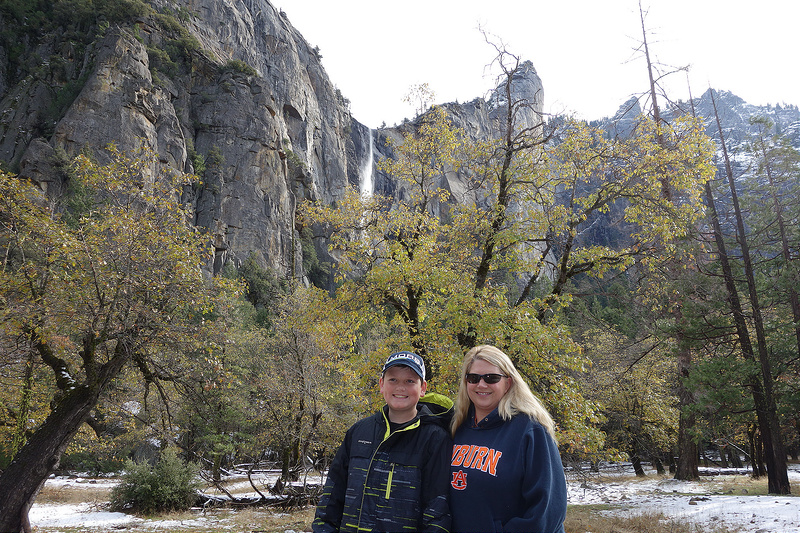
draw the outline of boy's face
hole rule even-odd
[[[424,395],[427,385],[412,369],[404,365],[395,365],[386,370],[380,380],[380,390],[389,408],[390,421],[401,423],[412,419],[416,414],[416,406],[420,398]]]

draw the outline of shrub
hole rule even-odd
[[[249,76],[257,76],[258,74],[256,70],[245,62],[237,59],[232,59],[227,62],[222,68],[222,72],[229,72],[240,73]]]
[[[111,503],[113,509],[131,511],[144,514],[182,510],[188,509],[194,501],[200,485],[197,475],[198,469],[196,465],[184,463],[177,455],[176,451],[171,448],[164,451],[155,466],[146,462],[136,463],[130,460],[126,461],[125,471],[121,483],[112,490]]]

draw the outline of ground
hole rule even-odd
[[[649,471],[645,479],[636,478],[629,464],[607,466],[601,473],[568,472],[568,501],[572,509],[590,505],[602,514],[627,516],[654,513],[685,523],[712,524],[744,532],[771,533],[800,532],[800,499],[796,496],[771,496],[766,494],[766,480],[753,480],[742,470],[726,470],[703,476],[699,482],[683,482]],[[46,533],[135,529],[141,531],[244,531],[266,533],[296,533],[309,531],[314,508],[307,508],[288,514],[278,510],[254,509],[234,511],[197,508],[185,513],[154,517],[139,517],[106,510],[107,495],[117,480],[76,476],[51,477],[30,514],[31,524],[37,533]],[[789,474],[793,494],[800,494],[800,464],[791,464]],[[250,485],[244,479],[232,478],[227,488],[241,495],[249,493]],[[265,472],[258,480],[260,489],[275,482],[275,472]],[[320,483],[319,478],[308,477],[307,483]]]

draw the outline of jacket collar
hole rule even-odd
[[[497,408],[496,408],[484,418],[476,422],[475,419],[475,410],[474,405],[470,404],[468,415],[466,422],[471,429],[487,429],[496,427],[503,424],[504,421],[500,415]]]
[[[423,419],[424,414],[418,403],[417,414],[413,419],[401,424],[392,432],[388,412],[388,405],[384,405],[381,411],[385,426],[384,440],[386,440],[391,434],[415,427],[419,426]]]

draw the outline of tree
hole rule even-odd
[[[0,476],[0,531],[18,531],[27,525],[27,512],[46,478],[58,465],[62,453],[110,385],[125,368],[135,367],[149,383],[178,375],[185,354],[207,355],[205,332],[213,322],[214,289],[202,273],[209,256],[204,237],[186,222],[190,218],[177,202],[176,187],[188,177],[159,167],[154,156],[145,149],[126,155],[110,145],[107,164],[101,165],[82,155],[76,158],[72,178],[94,192],[78,211],[51,208],[35,186],[3,172],[0,178],[0,240],[4,249],[0,288],[3,305],[0,323],[3,347],[16,342],[30,349],[25,353],[3,351],[3,364],[20,365],[29,360],[50,371],[51,407],[46,419],[37,426]]]
[[[591,389],[597,402],[601,405],[608,445],[628,454],[637,476],[645,476],[641,461],[648,458],[663,472],[663,457],[670,448],[676,433],[678,415],[672,390],[675,370],[665,352],[669,347],[653,336],[643,340],[627,338],[609,329],[593,328],[586,333],[587,339],[586,344],[593,362],[593,373],[588,378],[592,384]]]
[[[750,144],[749,150],[754,156],[755,167],[753,175],[748,184],[752,193],[749,198],[750,226],[757,225],[756,233],[762,235],[763,247],[767,249],[764,255],[778,257],[783,261],[776,266],[775,275],[780,282],[776,284],[785,293],[790,307],[796,343],[796,356],[800,358],[800,297],[797,292],[800,285],[800,269],[794,266],[793,258],[797,253],[797,246],[792,244],[793,240],[788,222],[797,216],[795,199],[800,187],[800,154],[785,137],[769,134],[775,125],[766,117],[751,117],[750,124],[757,126],[757,132]]]
[[[800,268],[797,263],[798,251],[797,224],[792,223],[800,214],[795,200],[800,192],[800,153],[785,136],[773,133],[774,126],[770,120],[763,117],[751,117],[750,123],[758,129],[747,147],[753,158],[749,173],[744,176],[742,200],[744,212],[748,213],[747,224],[751,239],[751,248],[757,256],[754,262],[759,293],[766,295],[763,301],[771,304],[765,314],[770,355],[773,359],[778,407],[787,420],[794,420],[794,426],[786,435],[787,448],[791,441],[788,435],[794,435],[793,455],[797,455],[800,420],[797,416],[800,400],[798,370],[800,363],[800,297],[797,292],[800,285]]]
[[[712,91],[712,101],[723,153],[727,180],[730,190],[730,196],[735,215],[736,239],[739,244],[747,288],[748,297],[756,341],[756,350],[753,349],[744,315],[739,304],[732,303],[732,308],[737,324],[737,331],[743,355],[747,359],[758,363],[758,373],[752,373],[749,379],[755,406],[759,428],[764,445],[765,460],[767,467],[769,493],[790,494],[790,488],[787,469],[786,458],[773,388],[774,383],[768,351],[762,311],[755,280],[755,275],[744,220],[739,203],[737,190],[718,113]],[[738,301],[738,290],[732,280],[732,275],[726,274],[726,282],[732,302]]]
[[[462,172],[468,175],[487,158],[487,146],[468,144],[462,133],[451,126],[443,109],[435,108],[418,120],[418,130],[409,133],[396,148],[397,159],[382,164],[398,182],[403,200],[397,203],[375,196],[363,200],[356,191],[349,191],[335,206],[305,205],[304,216],[330,228],[332,246],[342,259],[341,284],[331,313],[351,313],[354,325],[353,334],[357,337],[369,327],[386,328],[389,334],[376,353],[357,354],[354,365],[375,368],[388,350],[410,347],[425,357],[434,389],[452,394],[462,350],[458,335],[472,329],[478,338],[514,346],[521,363],[528,361],[528,372],[531,379],[542,380],[538,389],[544,397],[573,406],[563,425],[577,441],[599,443],[599,435],[584,423],[592,419],[591,408],[581,401],[570,372],[581,368],[582,360],[566,334],[551,333],[536,320],[528,305],[508,307],[508,288],[487,276],[485,286],[476,291],[475,272],[480,259],[473,253],[489,226],[486,209],[450,203],[451,197],[441,185],[448,172]],[[471,175],[470,184],[474,187],[491,176]],[[547,327],[559,331],[557,320]],[[468,321],[467,313],[473,313],[474,318]]]
[[[326,307],[327,295],[321,290],[297,285],[292,292],[277,299],[274,308],[276,318],[273,330],[254,329],[243,336],[239,351],[247,355],[251,366],[242,378],[252,389],[248,414],[257,432],[256,445],[261,452],[272,451],[278,454],[282,470],[281,480],[294,481],[304,466],[322,468],[320,461],[337,448],[346,430],[368,403],[350,386],[357,381],[346,374],[339,365],[344,339],[335,321],[321,313]]]
[[[681,120],[671,127],[643,119],[630,139],[607,139],[603,132],[569,120],[559,132],[544,123],[535,98],[519,97],[513,82],[522,70],[531,67],[498,46],[498,58],[503,72],[496,96],[496,137],[488,142],[477,142],[452,126],[444,109],[438,107],[421,116],[395,149],[396,159],[382,162],[384,170],[398,181],[398,200],[378,198],[362,199],[353,190],[333,206],[305,205],[305,216],[331,230],[331,245],[347,270],[336,298],[341,310],[349,305],[364,323],[385,321],[398,326],[398,336],[387,340],[387,345],[411,346],[425,357],[442,387],[456,382],[459,355],[478,341],[501,345],[555,413],[565,445],[580,449],[596,447],[602,438],[589,426],[596,420],[592,404],[582,398],[575,377],[588,364],[559,317],[560,310],[571,301],[570,284],[581,275],[603,276],[613,269],[624,268],[640,258],[666,253],[674,236],[681,235],[702,212],[699,200],[703,182],[710,174],[710,144],[695,121]],[[584,234],[611,217],[629,237],[608,245],[595,245]],[[457,197],[444,188],[445,181],[457,173],[466,191]],[[665,200],[660,192],[663,178],[672,181],[677,201]],[[655,142],[656,130],[669,150]]]

